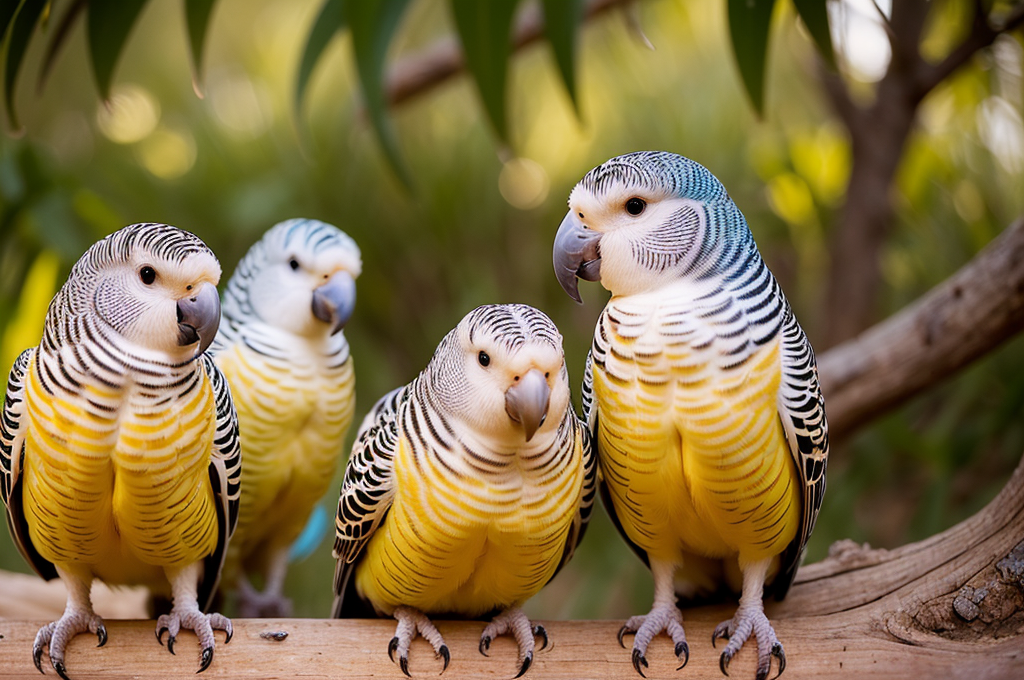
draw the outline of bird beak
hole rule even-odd
[[[200,342],[198,355],[206,351],[215,338],[220,322],[220,301],[216,286],[203,282],[186,297],[177,301],[177,317],[179,333],[178,344],[183,347]]]
[[[355,300],[355,284],[352,275],[345,271],[338,271],[330,277],[328,281],[314,290],[312,298],[312,312],[315,317],[329,324],[331,328],[330,334],[334,335],[342,329],[350,318],[354,310]]]
[[[553,251],[553,263],[556,277],[565,292],[578,303],[583,303],[579,294],[577,277],[590,281],[600,281],[600,233],[585,228],[574,212],[569,211],[561,223],[555,237]]]
[[[521,423],[526,435],[526,441],[530,441],[537,430],[546,420],[549,405],[550,389],[543,373],[537,369],[532,369],[505,392],[506,412],[513,421]]]

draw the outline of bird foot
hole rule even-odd
[[[520,678],[525,674],[532,664],[535,650],[535,637],[541,637],[543,641],[539,651],[545,649],[548,645],[548,636],[544,627],[540,625],[533,626],[521,609],[517,607],[513,607],[497,615],[485,628],[481,636],[479,650],[485,657],[493,639],[501,635],[511,632],[516,640],[519,650],[518,661],[521,667],[515,678]]]
[[[162,638],[164,633],[168,633],[167,648],[174,655],[174,646],[178,634],[182,628],[194,631],[198,638],[202,650],[200,667],[197,673],[205,671],[212,662],[215,645],[214,630],[222,630],[226,632],[225,644],[229,643],[233,634],[231,621],[219,613],[203,614],[194,603],[192,607],[180,607],[175,606],[169,614],[162,615],[158,618],[156,634],[158,641],[163,644]]]
[[[389,658],[394,662],[396,651],[398,656],[398,663],[402,671],[406,676],[411,677],[408,668],[408,654],[411,643],[418,633],[434,648],[435,656],[443,660],[442,674],[446,670],[450,662],[450,652],[439,632],[426,615],[414,608],[405,606],[400,606],[395,609],[393,616],[398,622],[395,635],[390,641],[388,647]]]
[[[293,610],[292,600],[280,593],[261,592],[251,588],[238,590],[238,617],[243,618],[291,618]]]
[[[720,656],[720,669],[724,675],[728,675],[727,668],[734,655],[740,650],[752,633],[755,637],[758,649],[758,659],[756,680],[766,680],[770,672],[772,658],[778,658],[779,664],[777,678],[785,671],[786,659],[784,650],[763,610],[759,607],[745,608],[741,606],[731,620],[724,621],[716,626],[712,638],[713,646],[718,639],[728,639],[728,643]]]
[[[48,654],[53,668],[63,680],[68,680],[64,660],[66,647],[70,640],[79,633],[90,632],[97,635],[99,648],[107,643],[107,632],[102,618],[89,611],[66,611],[59,620],[47,624],[38,630],[33,646],[33,661],[38,670],[43,673],[41,662],[44,647],[48,647]]]
[[[647,615],[634,616],[627,620],[620,630],[618,636],[619,643],[624,649],[623,636],[629,633],[635,634],[632,652],[632,662],[637,673],[642,677],[646,677],[642,669],[649,666],[645,655],[650,641],[662,631],[666,632],[673,641],[675,654],[681,663],[677,670],[681,669],[687,664],[689,657],[689,649],[682,623],[682,614],[678,607],[673,604],[656,604]]]

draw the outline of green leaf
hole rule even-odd
[[[90,0],[87,10],[87,26],[88,46],[94,74],[101,97],[105,100],[109,99],[114,70],[129,34],[147,0]]]
[[[728,0],[728,19],[734,54],[747,92],[758,115],[763,117],[764,101],[764,77],[766,69],[768,40],[771,19],[775,0]]]
[[[21,4],[20,0],[6,0],[0,4],[0,43],[1,45],[10,25],[16,14]]]
[[[488,116],[500,140],[507,143],[508,138],[505,106],[508,63],[511,52],[510,29],[518,0],[451,0],[451,8],[462,46],[466,65],[476,84]]]
[[[585,14],[586,0],[543,0],[543,9],[547,39],[552,47],[558,68],[578,116],[579,114],[579,103],[577,98],[575,72],[575,61],[579,29]]]
[[[190,43],[193,71],[193,84],[197,94],[201,94],[203,56],[205,39],[213,9],[216,0],[185,0],[185,7],[186,21]]]
[[[343,0],[326,0],[323,5],[310,33],[305,46],[297,77],[294,104],[296,112],[300,110],[306,88],[313,71],[321,55],[333,37],[345,27],[344,5]]]
[[[21,4],[15,11],[10,29],[10,36],[8,41],[4,77],[4,98],[6,111],[12,130],[20,130],[21,126],[18,120],[14,106],[14,98],[17,80],[22,62],[29,43],[35,31],[35,27],[49,0],[22,0]]]
[[[384,67],[389,44],[409,0],[359,0],[344,4],[345,19],[350,29],[357,70],[368,113],[389,162],[404,185],[411,189],[411,179],[400,155],[394,131],[386,114],[387,105],[384,87]]]
[[[819,52],[833,71],[837,69],[829,26],[827,6],[827,0],[792,0],[797,12],[818,48]]]
[[[56,56],[60,49],[67,41],[76,22],[88,4],[88,0],[74,0],[67,9],[57,27],[53,32],[39,73],[37,88],[40,93],[56,61]]]

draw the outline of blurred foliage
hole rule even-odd
[[[519,52],[508,70],[508,129],[516,157],[499,157],[471,80],[460,77],[389,113],[416,191],[406,193],[388,168],[358,96],[358,77],[347,34],[327,44],[309,81],[301,118],[294,116],[295,74],[322,3],[318,0],[221,0],[210,19],[200,100],[183,68],[190,55],[180,1],[162,0],[146,4],[122,55],[108,105],[98,103],[85,61],[85,26],[75,27],[41,94],[30,81],[17,84],[24,137],[0,139],[0,324],[5,362],[38,338],[43,305],[76,258],[99,236],[136,221],[163,221],[198,233],[219,255],[227,277],[246,249],[274,222],[301,215],[341,226],[361,244],[364,261],[356,313],[346,330],[355,357],[358,389],[357,419],[384,392],[409,380],[426,364],[442,336],[477,304],[516,301],[538,306],[560,325],[573,384],[578,385],[597,316],[607,294],[595,284],[581,286],[586,305],[577,306],[563,294],[551,272],[551,242],[571,187],[588,169],[620,152],[666,148],[702,162],[722,180],[741,209],[813,342],[823,322],[820,294],[829,271],[827,248],[849,171],[850,139],[828,109],[814,79],[815,47],[786,2],[777,5],[769,51],[764,119],[755,119],[734,64],[724,4],[685,0],[650,0],[637,4],[638,20],[657,50],[645,49],[615,12],[590,22],[578,38],[576,87],[581,123],[546,43]],[[971,514],[1001,487],[1024,448],[1024,343],[1020,339],[835,449],[825,501],[808,559],[821,559],[832,539],[850,537],[887,548],[925,536]],[[924,103],[919,127],[907,147],[895,193],[899,224],[883,255],[887,312],[895,311],[952,273],[1024,210],[1021,43],[1005,36],[987,53],[939,87]],[[620,617],[647,609],[651,579],[599,511],[575,560],[527,608],[535,617]],[[416,0],[401,17],[388,56],[409,55],[456,30],[446,1]],[[332,564],[327,536],[312,556],[294,565],[287,584],[299,616],[323,616],[329,611]],[[856,50],[879,44],[858,33],[837,39],[841,67],[858,88],[871,92]],[[957,14],[939,1],[925,41],[940,54],[955,42]],[[25,72],[35,73],[46,58],[45,45],[35,40],[25,55]],[[28,569],[3,535],[0,568]],[[334,492],[321,502],[333,514]]]

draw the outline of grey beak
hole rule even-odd
[[[536,369],[532,369],[505,392],[506,411],[509,416],[513,420],[522,424],[526,435],[526,441],[530,441],[537,430],[546,421],[550,395],[550,389],[543,373]]]
[[[348,272],[338,271],[330,277],[328,281],[314,290],[312,298],[312,312],[315,317],[331,325],[331,335],[338,333],[345,325],[350,318],[354,310],[355,300],[355,283],[353,277]]]
[[[578,303],[583,303],[579,294],[577,277],[590,281],[600,281],[600,252],[599,245],[601,233],[586,229],[575,213],[569,211],[561,223],[555,237],[553,249],[553,263],[556,277],[565,292]]]
[[[179,333],[178,345],[185,346],[200,342],[198,355],[206,351],[216,336],[220,321],[220,300],[216,287],[209,283],[200,283],[198,289],[194,289],[189,296],[177,301],[177,317]]]

